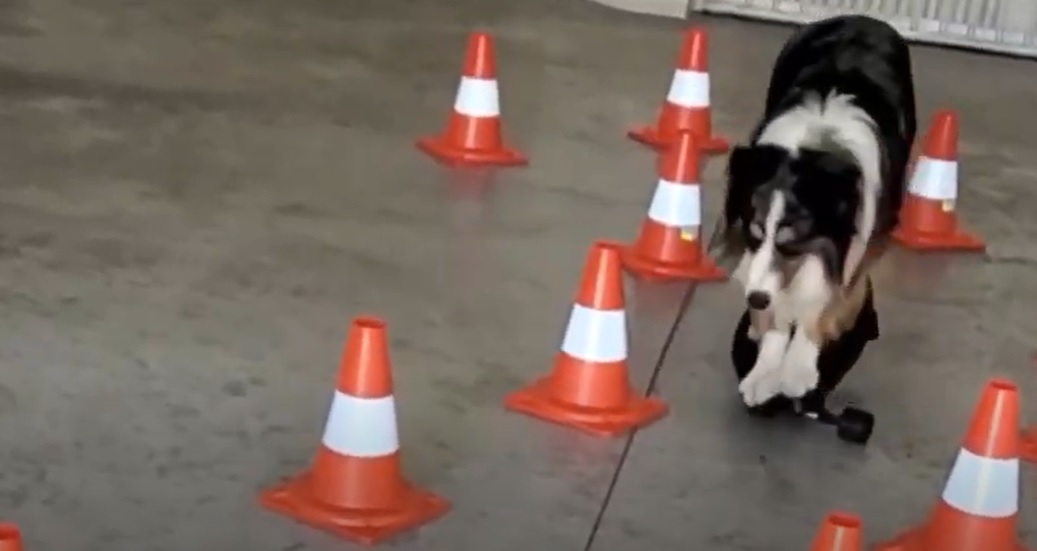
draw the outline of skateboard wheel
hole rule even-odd
[[[837,434],[840,439],[847,442],[864,445],[871,437],[873,431],[875,419],[873,414],[867,411],[848,406],[839,416],[837,423]]]

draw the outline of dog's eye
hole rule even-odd
[[[775,242],[778,244],[786,244],[792,241],[795,237],[795,233],[791,227],[781,227],[777,232],[775,236]]]
[[[754,223],[750,225],[749,230],[751,236],[757,239],[764,239],[764,229],[761,223]]]

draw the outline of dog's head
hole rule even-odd
[[[856,230],[856,218],[861,199],[858,185],[861,175],[859,166],[844,154],[804,148],[794,152],[772,145],[735,146],[729,158],[727,192],[720,235],[725,255],[743,257],[743,282],[749,306],[754,309],[766,309],[775,293],[787,285],[806,256],[814,255],[821,260],[830,284],[841,281],[846,255]]]

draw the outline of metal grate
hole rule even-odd
[[[759,19],[795,23],[805,23],[839,14],[861,13],[885,20],[898,29],[905,37],[918,42],[948,45],[1037,58],[1037,0],[691,0],[689,7],[691,11],[742,16]]]

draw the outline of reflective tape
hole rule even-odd
[[[575,304],[571,312],[561,348],[564,353],[581,360],[603,363],[621,361],[627,359],[627,334],[625,310],[598,310]]]
[[[1019,489],[1019,459],[994,459],[977,455],[963,448],[959,453],[946,484],[942,498],[946,504],[967,514],[987,518],[1006,518],[1018,513]]]
[[[323,445],[332,451],[342,455],[357,457],[381,457],[397,452],[399,445],[394,400],[392,396],[377,398],[358,398],[336,390],[333,399],[322,439]]]
[[[668,102],[682,107],[693,108],[710,107],[710,81],[708,73],[687,70],[677,69],[674,74],[667,97]]]
[[[958,167],[957,161],[950,161],[934,159],[923,156],[919,158],[909,184],[909,189],[912,194],[928,199],[940,201],[954,201],[957,197]]]
[[[659,180],[647,215],[653,220],[667,226],[684,228],[686,232],[688,228],[700,226],[701,222],[701,194],[699,185],[687,184],[680,184],[663,180]]]
[[[458,113],[473,117],[494,117],[500,115],[498,82],[494,79],[480,79],[462,76],[455,99],[454,110]]]

